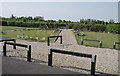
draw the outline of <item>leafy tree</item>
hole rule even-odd
[[[33,18],[35,19],[33,20],[38,21],[44,21],[44,18],[40,16],[37,16]]]
[[[110,19],[109,23],[112,24],[114,23],[114,20],[112,19]]]

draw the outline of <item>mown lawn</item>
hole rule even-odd
[[[15,38],[25,40],[30,40],[35,41],[46,42],[47,41],[47,37],[51,35],[58,35],[60,31],[61,30],[43,30],[35,28],[28,28],[18,27],[8,26],[10,27],[6,26],[2,26],[3,30],[4,28],[4,33],[2,33],[2,37],[3,36],[11,38]],[[54,39],[51,39],[51,41],[54,41]]]
[[[85,34],[85,36],[81,36],[77,35],[78,32],[76,32],[74,32],[76,39],[79,45],[80,43],[81,45],[81,39],[85,39],[98,40],[102,40],[103,44],[102,46],[106,48],[113,48],[113,44],[114,42],[118,42],[119,41],[118,37],[120,36],[119,34],[115,34],[109,33],[110,34],[106,33],[94,32],[89,32],[85,31],[83,32],[79,32],[80,33]],[[98,47],[99,45],[99,43],[97,42],[88,41],[84,41],[83,44],[83,45],[92,46]],[[120,49],[120,46],[119,45],[115,46],[119,49]]]
[[[0,26],[0,31],[11,30],[18,30],[24,28],[22,27],[9,26]]]

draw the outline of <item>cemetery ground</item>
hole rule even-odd
[[[48,50],[50,47],[59,49],[63,49],[67,51],[79,52],[82,53],[91,54],[95,54],[97,55],[96,70],[96,74],[106,75],[110,76],[118,74],[118,51],[120,50],[113,49],[109,49],[112,48],[112,41],[118,41],[118,35],[116,34],[106,34],[108,33],[103,34],[100,33],[95,36],[91,36],[93,37],[97,37],[99,34],[99,38],[101,34],[103,37],[108,36],[110,37],[105,38],[101,38],[106,43],[110,41],[107,41],[108,38],[112,38],[111,40],[110,43],[107,44],[103,44],[103,47],[109,47],[111,48],[107,48],[89,47],[89,46],[87,47],[82,45],[78,45],[76,39],[76,38],[72,30],[68,29],[63,29],[59,34],[59,30],[57,33],[54,33],[53,31],[47,35],[47,34],[44,33],[47,33],[45,29],[45,32],[41,32],[43,33],[48,36],[46,36],[45,36],[38,32],[38,34],[43,36],[45,37],[49,36],[50,35],[62,35],[63,37],[63,44],[59,44],[59,38],[57,42],[53,43],[49,46],[48,47],[46,41],[43,42],[39,41],[29,40],[30,39],[26,40],[21,38],[17,39],[17,43],[19,43],[28,44],[32,46],[32,62],[34,62],[40,64],[47,65],[48,59]],[[91,60],[89,59],[76,57],[68,55],[56,54],[54,54],[53,57],[53,67],[60,67],[60,68],[69,70],[82,73],[89,74],[90,74],[90,64]],[[7,49],[7,53],[9,57],[17,58],[19,59],[26,60],[26,53],[25,49],[19,47],[15,50],[12,49],[12,46],[8,46]],[[19,34],[19,36],[23,35],[23,33],[24,33],[24,35],[30,36],[32,37],[36,36],[35,33],[35,32],[39,30],[29,30],[27,29],[22,33],[22,30]],[[17,30],[13,31],[10,30],[9,32],[4,32],[6,33],[2,36],[14,37],[12,38],[17,38],[18,33],[17,32]],[[83,38],[85,37],[90,39],[91,34],[89,37],[88,33],[93,33],[91,32],[85,32],[86,36],[82,37]],[[27,35],[28,31],[30,32],[28,33],[34,33]],[[80,36],[78,40],[80,40],[81,39]],[[95,45],[91,44],[93,45],[89,44],[89,45],[93,46]],[[16,33],[17,34],[10,34],[12,33]],[[93,38],[96,39],[100,39],[98,38]],[[111,36],[115,36],[115,38],[113,37]],[[111,46],[109,45],[108,44],[111,44]],[[48,29],[47,31],[49,31]],[[91,39],[93,39],[92,37]],[[79,41],[78,43],[80,43]],[[86,42],[85,44],[87,44]],[[25,33],[24,32],[27,32]],[[14,36],[11,36],[12,35]]]

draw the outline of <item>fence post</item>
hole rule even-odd
[[[61,37],[60,44],[62,44],[62,35]]]
[[[29,50],[27,52],[27,61],[31,62],[31,45],[28,46]]]
[[[3,55],[6,56],[7,56],[6,51],[6,42],[4,42],[3,49]]]
[[[100,39],[100,49],[102,46],[102,41]]]
[[[49,47],[50,43],[49,37],[48,36],[47,44]]]
[[[50,49],[48,49],[48,66],[52,66],[52,50]]]
[[[117,48],[115,46],[115,41],[113,44],[113,49]]]
[[[83,45],[83,39],[81,39],[81,45]]]
[[[16,45],[14,43],[13,49],[16,49]],[[13,42],[16,43],[16,42],[15,38]]]
[[[95,75],[95,71],[96,61],[96,55],[92,55],[91,64],[91,75]]]

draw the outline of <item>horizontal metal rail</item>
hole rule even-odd
[[[23,47],[28,48],[28,45],[22,44],[17,43],[5,42],[5,44],[13,45]]]
[[[6,56],[7,56],[6,50],[6,46],[9,45],[17,46],[21,47],[28,48],[27,55],[27,61],[31,62],[31,45],[28,45],[16,43],[8,42],[4,42],[3,51],[3,55]]]
[[[49,36],[49,38],[61,37],[63,36]]]
[[[55,40],[56,42],[59,37],[60,39],[60,44],[62,44],[62,36],[48,36],[47,43],[48,46],[50,46],[50,38],[56,38],[56,40]]]
[[[100,42],[102,40],[94,40],[88,39],[84,39],[82,40],[89,41]]]
[[[48,66],[52,66],[52,54],[53,52],[57,53],[66,54],[74,56],[84,57],[87,58],[91,58],[91,75],[95,75],[95,71],[96,61],[96,55],[92,54],[79,53],[75,52],[66,51],[57,49],[49,49],[48,52]]]
[[[51,49],[52,51],[53,52],[58,53],[71,55],[76,56],[82,57],[91,58],[93,56],[91,54],[87,54],[75,52],[67,51],[55,49]]]
[[[88,41],[99,42],[100,43],[100,47],[102,47],[102,41],[101,40],[97,40],[87,39],[81,39],[81,45],[83,45],[83,41]]]
[[[15,39],[4,39],[0,40],[0,42],[7,41],[15,41]]]
[[[12,42],[16,43],[16,39],[4,39],[0,40],[0,42],[9,41],[14,41]],[[13,49],[16,49],[16,46],[14,44]]]

